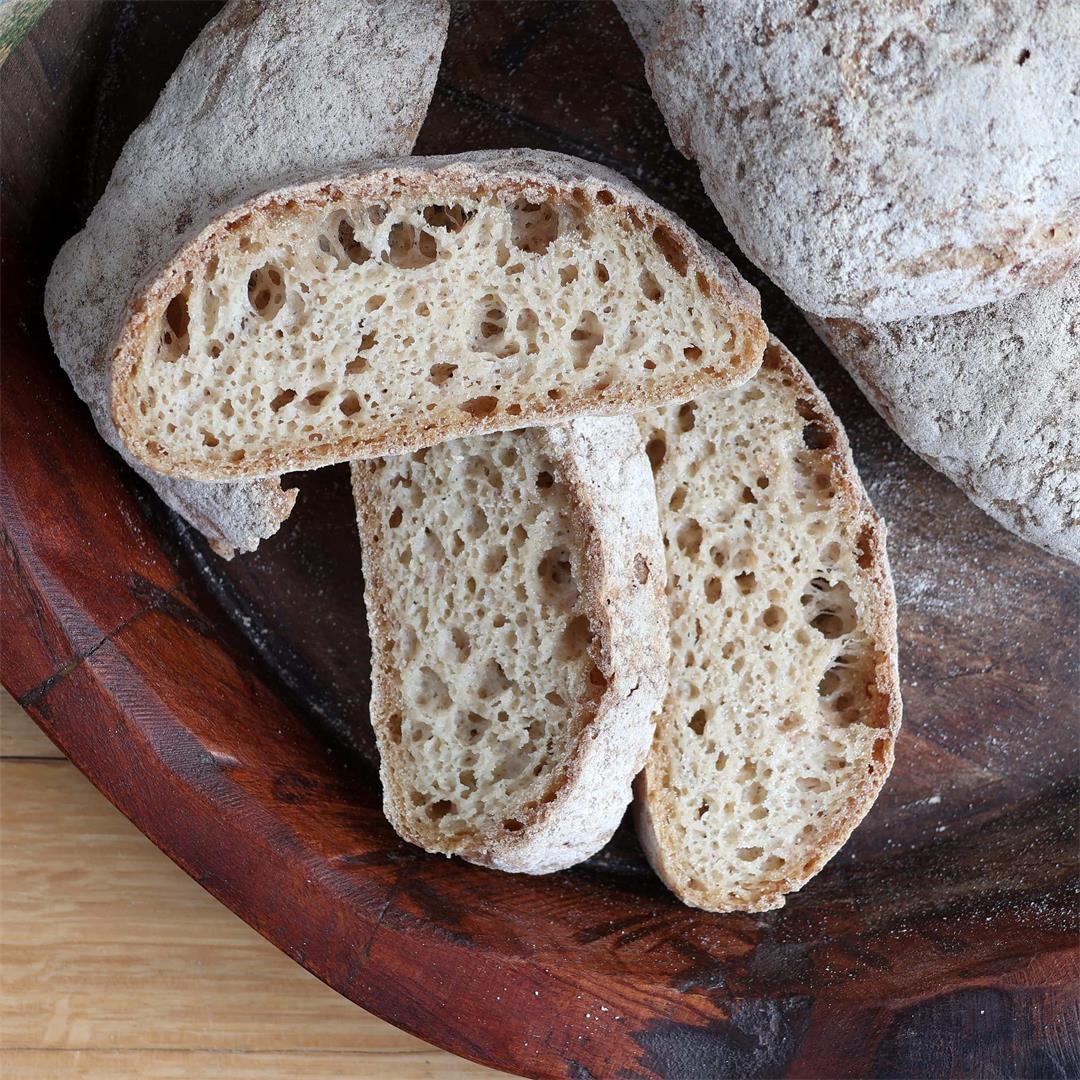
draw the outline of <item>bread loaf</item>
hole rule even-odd
[[[818,315],[876,322],[942,314],[994,302],[1058,279],[1080,255],[1080,6],[1071,0],[1001,0],[993,5],[974,0],[927,6],[895,0],[744,0],[704,4],[690,0],[621,1],[636,36],[653,46],[646,60],[647,74],[676,146],[699,163],[706,188],[740,247],[799,306]]]
[[[876,409],[909,446],[956,483],[982,509],[1018,535],[1052,553],[1080,562],[1080,265],[1055,284],[998,303],[950,315],[885,324],[810,319],[811,324],[845,366]]]
[[[217,209],[298,171],[339,168],[367,157],[410,152],[433,90],[450,13],[446,0],[349,1],[325,0],[232,0],[206,27],[187,52],[148,118],[128,139],[102,197],[82,231],[68,241],[56,259],[46,289],[45,310],[54,347],[78,394],[90,407],[100,433],[147,480],[168,505],[206,534],[221,553],[251,550],[287,517],[297,495],[283,491],[277,478],[209,485],[162,477],[134,460],[120,445],[108,408],[108,356],[133,289],[149,270],[172,255],[182,238]]]
[[[112,413],[124,443],[141,462],[170,475],[225,480],[407,451],[455,437],[553,422],[583,414],[619,414],[738,383],[755,371],[766,341],[757,297],[722,256],[619,176],[591,163],[539,151],[503,151],[436,159],[407,159],[370,166],[359,173],[287,186],[230,209],[184,247],[139,295],[113,354]]]
[[[658,874],[686,904],[716,911],[763,911],[783,905],[785,893],[798,889],[837,851],[873,802],[891,767],[900,714],[894,596],[885,550],[885,530],[862,490],[843,431],[825,399],[795,359],[774,339],[759,374],[742,388],[647,413],[639,421],[652,464],[667,562],[672,651],[669,687],[646,766],[638,782],[635,807],[642,845]]]
[[[631,782],[643,763],[666,678],[668,648],[663,565],[649,465],[633,419],[623,417],[451,441],[409,454],[353,464],[353,483],[363,550],[365,591],[373,654],[371,715],[380,751],[385,813],[400,835],[425,849],[512,871],[539,873],[571,865],[595,852],[610,837],[630,800]]]

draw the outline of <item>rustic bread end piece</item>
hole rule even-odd
[[[626,413],[739,383],[756,371],[766,340],[757,294],[739,278],[726,259],[620,177],[591,163],[537,151],[504,151],[438,159],[415,158],[374,165],[362,173],[279,189],[232,210],[188,244],[139,296],[113,356],[112,408],[117,427],[133,455],[160,472],[204,479],[235,479],[407,451],[452,438],[589,415]]]
[[[664,573],[649,466],[634,421],[618,417],[453,441],[407,455],[353,464],[353,484],[363,548],[366,598],[373,652],[371,715],[380,751],[385,813],[399,835],[423,848],[505,870],[539,874],[572,865],[597,851],[614,832],[631,797],[631,781],[644,762],[666,681],[668,647]]]
[[[894,594],[885,552],[885,534],[859,483],[845,435],[827,402],[795,359],[774,339],[757,378],[736,390],[649,413],[640,422],[654,470],[668,569],[672,654],[670,685],[648,761],[637,787],[635,804],[640,838],[654,868],[683,902],[712,911],[764,911],[780,906],[833,856],[870,807],[890,770],[900,717]]]

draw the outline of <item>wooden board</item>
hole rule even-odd
[[[578,154],[620,169],[730,255],[761,291],[767,320],[808,366],[845,422],[868,489],[888,523],[900,608],[906,719],[894,775],[874,810],[839,857],[781,912],[720,918],[682,908],[651,876],[628,829],[585,866],[540,880],[515,878],[424,855],[397,840],[382,819],[366,729],[366,651],[357,550],[343,469],[302,475],[296,515],[258,554],[225,565],[168,515],[102,446],[52,358],[40,313],[41,287],[53,254],[99,194],[112,160],[214,4],[55,5],[4,68],[3,542],[6,638],[4,681],[87,775],[189,873],[283,950],[364,1007],[456,1053],[527,1075],[659,1076],[1076,1075],[1080,1050],[1067,1022],[1076,1001],[1077,572],[1003,532],[894,438],[780,295],[733,248],[692,167],[672,150],[627,32],[609,4],[483,4],[458,8],[419,153],[531,144]]]
[[[3,841],[0,863],[0,953],[0,1074],[9,1080],[49,1080],[62,1076],[162,1078],[275,1077],[333,1077],[470,1080],[501,1075],[439,1051],[353,1006],[283,955],[210,897],[174,865],[96,792],[6,693],[0,689],[0,825]]]

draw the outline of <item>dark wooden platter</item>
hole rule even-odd
[[[225,563],[169,514],[101,442],[52,354],[40,309],[44,279],[58,246],[83,223],[128,135],[217,3],[57,3],[2,68],[3,159],[2,348],[3,681],[49,735],[122,811],[202,885],[297,961],[361,1006],[448,1050],[508,1070],[533,1076],[610,1077],[1077,1076],[1077,808],[1078,572],[1000,530],[891,435],[779,293],[739,256],[700,187],[695,168],[674,152],[644,80],[639,53],[608,3],[482,3],[455,11],[434,103],[416,150],[425,154],[528,144],[577,154],[618,168],[728,253],[761,290],[767,320],[809,367],[846,423],[870,495],[887,520],[899,602],[906,719],[895,770],[878,804],[841,854],[783,910],[762,916],[713,916],[681,907],[650,874],[627,826],[588,864],[548,878],[513,877],[426,855],[398,840],[383,820],[366,719],[368,660],[358,549],[344,468],[300,475],[296,514],[258,553]]]

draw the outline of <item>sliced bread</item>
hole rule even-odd
[[[633,419],[616,417],[453,441],[405,455],[353,464],[353,485],[362,542],[366,603],[372,643],[372,721],[380,751],[385,813],[399,835],[423,848],[505,870],[539,874],[572,865],[597,851],[614,832],[631,797],[631,783],[644,761],[666,683],[668,647],[663,555],[648,461]]]
[[[54,348],[78,395],[89,405],[99,432],[173,509],[203,532],[220,554],[251,550],[276,530],[291,511],[297,492],[283,490],[277,477],[215,485],[163,477],[130,457],[118,438],[109,411],[109,355],[133,290],[153,267],[171,257],[187,232],[202,225],[219,209],[301,170],[339,169],[364,158],[410,152],[433,91],[449,18],[448,0],[349,0],[231,0],[190,46],[147,119],[131,135],[85,228],[66,243],[55,260],[45,291],[45,312]]]
[[[741,389],[646,413],[640,421],[654,473],[667,562],[672,651],[670,684],[650,754],[636,790],[636,813],[642,845],[658,874],[686,904],[716,911],[763,911],[783,905],[785,893],[798,889],[835,853],[868,810],[891,768],[900,715],[894,595],[885,550],[885,530],[862,490],[841,425],[805,371],[779,342],[771,341],[759,374]]]
[[[757,296],[720,254],[619,176],[591,163],[539,151],[503,151],[436,159],[415,158],[373,165],[362,172],[280,188],[228,211],[191,241],[140,291],[113,354],[111,410],[122,439],[141,462],[169,475],[228,480],[408,451],[453,438],[595,414],[626,413],[738,384],[756,371],[766,340]]]

